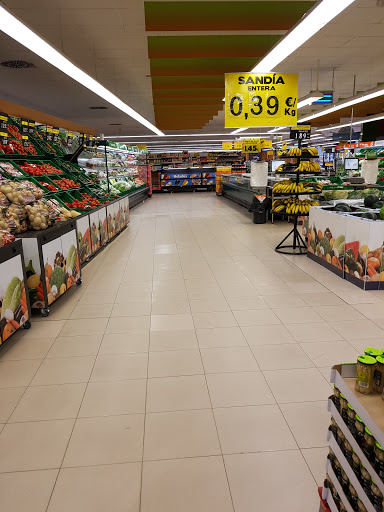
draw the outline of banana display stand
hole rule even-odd
[[[272,212],[284,214],[293,218],[293,228],[280,243],[276,246],[275,251],[284,254],[306,254],[307,250],[307,246],[298,229],[298,219],[309,214],[310,207],[319,205],[318,201],[300,200],[300,196],[315,192],[311,184],[301,185],[299,176],[320,173],[320,165],[316,162],[311,162],[312,159],[317,157],[317,150],[314,148],[300,148],[300,140],[299,147],[290,149],[289,151],[280,155],[281,158],[296,159],[296,164],[283,164],[279,172],[289,173],[290,171],[295,175],[295,179],[291,181],[290,191],[284,194],[284,199],[276,199],[272,205]],[[292,243],[284,244],[292,235]]]
[[[0,248],[0,299],[1,303],[0,324],[0,345],[21,328],[30,328],[30,310],[29,297],[26,291],[26,273],[24,263],[22,243],[19,241],[15,241]]]

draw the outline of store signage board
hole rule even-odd
[[[290,139],[303,140],[310,139],[311,131],[311,124],[307,124],[303,125],[300,125],[292,127],[291,126],[290,133]]]
[[[233,143],[231,142],[222,142],[222,149],[227,150],[229,150],[233,149]]]
[[[28,120],[28,133],[31,135],[33,135],[35,126],[35,121],[33,120]]]
[[[297,124],[298,74],[264,73],[226,73],[225,78],[225,127],[263,127],[292,126]]]
[[[287,142],[283,142],[282,145],[282,149],[284,152],[287,148]]]
[[[271,149],[272,147],[272,140],[262,140],[261,143],[261,149]]]
[[[0,130],[7,130],[8,120],[8,115],[4,113],[0,113]]]
[[[28,134],[28,120],[26,119],[21,119],[21,134]]]
[[[260,139],[243,139],[242,142],[242,153],[257,153],[261,151],[261,143]]]
[[[234,144],[234,149],[240,149],[241,151],[242,147],[242,141],[235,141]]]

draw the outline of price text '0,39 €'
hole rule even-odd
[[[297,116],[298,74],[262,73],[246,73],[238,74],[230,73],[225,75],[225,127],[249,127],[264,126],[268,127],[283,126],[291,126],[296,124]]]

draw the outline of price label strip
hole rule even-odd
[[[311,133],[311,124],[307,124],[305,125],[300,125],[292,127],[291,126],[290,133],[290,138],[292,139],[303,140],[310,139]]]
[[[266,127],[287,126],[294,126],[297,122],[298,74],[266,73],[244,73],[240,74],[228,73],[225,76],[225,127],[253,127],[262,126]]]
[[[261,151],[261,143],[260,139],[243,139],[242,142],[242,153],[257,153]]]

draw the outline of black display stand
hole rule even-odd
[[[307,246],[299,232],[298,227],[298,218],[301,216],[306,216],[303,214],[295,214],[293,215],[289,215],[294,217],[293,222],[293,228],[280,243],[276,246],[275,251],[282,254],[296,255],[301,254],[307,254]],[[299,182],[300,176],[300,172],[296,172],[296,184],[300,183]],[[292,236],[293,239],[291,244],[282,245]],[[301,157],[294,157],[297,158],[297,167],[300,165]],[[298,146],[301,150],[301,140],[299,138]],[[298,193],[293,193],[289,195],[301,195]]]

